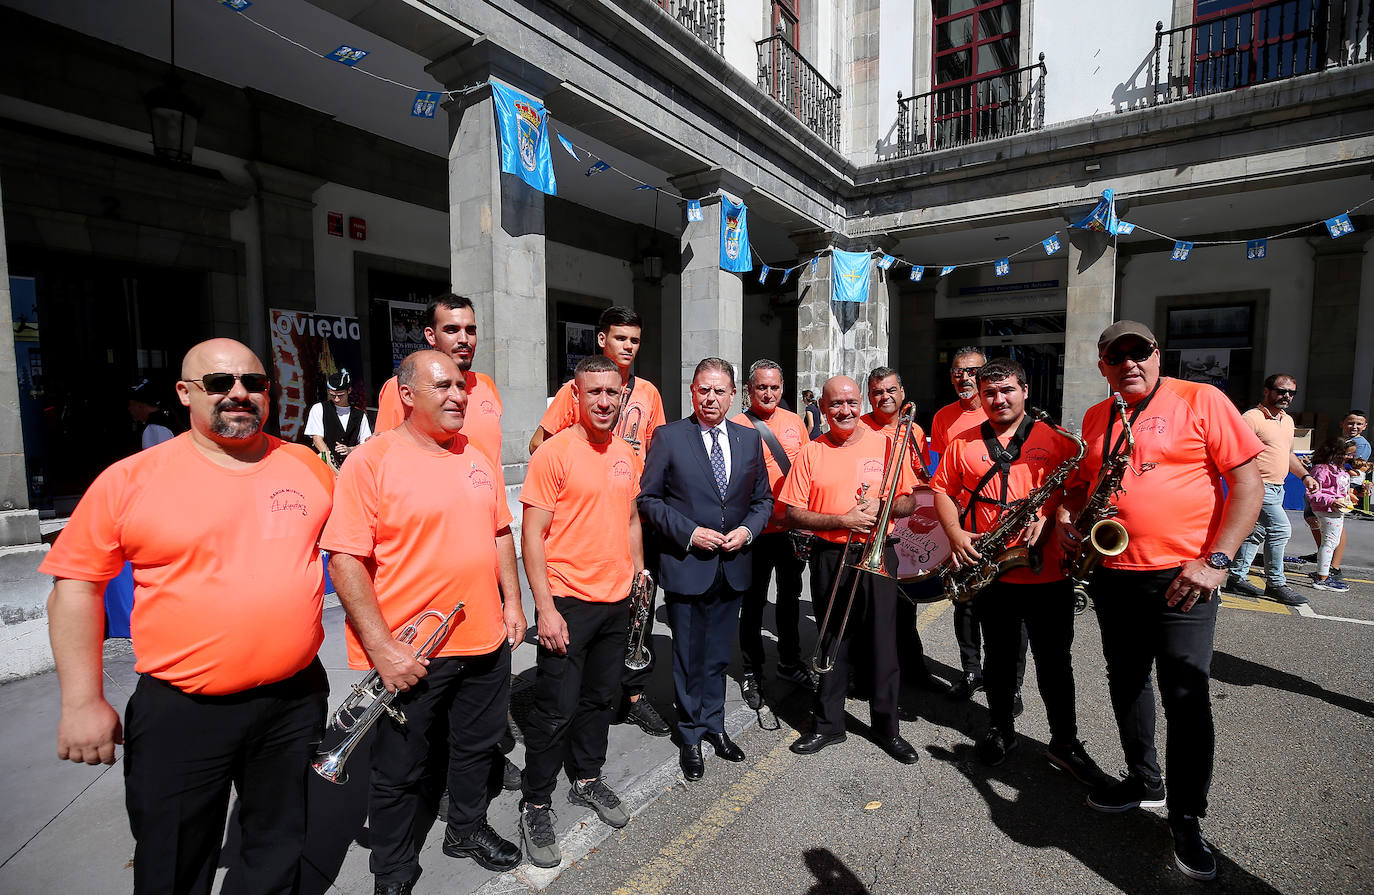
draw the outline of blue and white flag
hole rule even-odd
[[[924,267],[914,265],[911,270],[910,275],[910,281],[918,282],[922,280],[924,273]]]
[[[772,269],[767,264],[763,264],[757,281],[761,284],[765,284],[768,276]]]
[[[410,116],[415,117],[434,119],[442,94],[438,92],[421,91],[416,94],[412,106]]]
[[[497,124],[501,145],[502,171],[516,175],[532,187],[548,195],[557,195],[556,181],[549,147],[548,130],[548,115],[543,105],[523,93],[493,80],[490,82],[497,118]]]
[[[1354,232],[1354,228],[1347,212],[1328,219],[1324,222],[1332,239],[1335,239],[1347,234]]]
[[[779,285],[785,285],[788,281],[791,274],[796,268],[788,268],[784,270],[782,279]]]
[[[370,53],[367,51],[346,45],[342,45],[330,53],[325,57],[332,60],[351,67],[355,65]]]
[[[560,133],[557,134],[557,138],[563,147],[574,160],[580,160],[573,145],[566,137]]]
[[[819,256],[811,258],[810,267],[811,268],[810,272],[812,276],[816,275],[818,268]]]
[[[658,189],[654,186],[649,184],[642,184],[635,187],[634,191],[654,190]]]
[[[890,269],[894,263],[896,259],[892,256],[888,254],[883,254],[878,263],[878,266],[885,271]]]
[[[1116,224],[1114,232],[1118,235],[1130,235],[1135,230],[1135,225],[1123,220],[1118,220]]]
[[[1111,234],[1117,232],[1117,220],[1114,208],[1114,190],[1107,189],[1102,192],[1102,197],[1092,211],[1081,220],[1068,225],[1073,228],[1089,230]]]
[[[866,302],[869,290],[870,272],[872,257],[870,252],[848,252],[835,249],[832,253],[831,296],[834,301],[857,302]]]
[[[1267,254],[1267,239],[1261,238],[1247,241],[1246,246],[1246,256],[1247,260],[1261,260],[1265,258]]]
[[[1062,245],[1057,233],[1041,241],[1046,255],[1053,255],[1061,249]]]
[[[251,0],[219,0],[220,4],[234,11],[242,12],[252,5]]]
[[[1187,261],[1194,246],[1193,242],[1180,240],[1175,242],[1171,255],[1170,260],[1180,262]]]
[[[944,266],[941,268],[940,275],[942,277],[947,275],[955,270],[957,266]]]
[[[1001,277],[1005,276],[1009,273],[1010,267],[1010,262],[1008,257],[995,261],[995,277]]]
[[[734,272],[749,272],[753,267],[748,232],[747,207],[726,194],[722,193],[720,207],[720,239],[719,264],[722,269]]]
[[[687,220],[690,222],[700,222],[704,220],[703,212],[700,200],[693,199],[688,201],[687,206]]]
[[[592,177],[610,169],[610,164],[602,160],[598,160],[588,168],[585,174],[586,177]]]

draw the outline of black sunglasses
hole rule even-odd
[[[1133,349],[1123,350],[1110,350],[1101,356],[1102,361],[1109,366],[1118,366],[1128,359],[1138,363],[1146,360],[1156,351],[1156,346],[1152,343],[1145,343]]]
[[[200,383],[207,393],[216,394],[226,394],[232,390],[236,380],[242,383],[245,390],[250,393],[265,393],[270,389],[271,379],[264,373],[252,373],[236,374],[225,372],[215,372],[206,374],[198,379],[185,379],[180,381],[191,383]]]
[[[1281,396],[1295,396],[1298,389],[1276,388],[1270,388],[1269,390]]]

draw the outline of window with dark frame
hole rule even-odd
[[[1198,95],[1233,89],[1301,74],[1321,68],[1324,53],[1324,31],[1318,25],[1325,20],[1326,0],[1195,0],[1191,72],[1192,92]]]
[[[933,0],[933,89],[937,96],[932,113],[937,145],[954,145],[988,136],[979,132],[996,126],[1001,108],[1017,100],[1017,80],[1013,74],[1019,66],[1020,0]],[[1006,78],[988,76],[1008,72]]]

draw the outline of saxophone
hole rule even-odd
[[[1087,606],[1087,583],[1093,571],[1104,557],[1116,556],[1126,550],[1129,540],[1127,529],[1113,518],[1120,511],[1111,501],[1121,492],[1124,474],[1129,465],[1135,444],[1124,400],[1119,393],[1114,393],[1115,408],[1121,418],[1124,431],[1123,450],[1104,459],[1098,479],[1084,506],[1074,521],[1074,526],[1080,536],[1080,547],[1077,555],[1064,555],[1062,569],[1073,583],[1076,605]]]
[[[1002,574],[1014,568],[1030,566],[1032,562],[1029,546],[1007,548],[1035,519],[1041,507],[1063,486],[1086,452],[1085,442],[1067,430],[1055,424],[1043,410],[1031,408],[1030,413],[1038,420],[1050,426],[1060,435],[1073,441],[1077,447],[1076,455],[1060,464],[1039,488],[1032,491],[1027,497],[1014,502],[989,531],[983,534],[976,544],[981,557],[975,564],[954,568],[955,559],[952,555],[931,572],[941,577],[945,597],[956,603],[963,603],[972,599]]]

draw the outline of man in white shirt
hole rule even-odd
[[[352,449],[371,437],[372,432],[364,408],[350,406],[352,379],[347,369],[342,369],[326,378],[329,413],[324,402],[313,404],[308,413],[305,434],[311,438],[317,452],[331,460],[330,465],[337,469]]]

